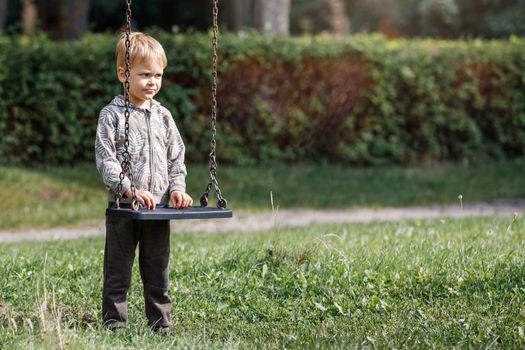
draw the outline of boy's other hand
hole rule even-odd
[[[192,205],[193,204],[193,200],[192,199],[187,193],[179,191],[172,191],[170,195],[173,208],[180,209],[186,208]]]
[[[142,206],[151,210],[153,210],[156,208],[156,204],[153,195],[148,191],[137,191],[136,194],[137,198],[139,202]],[[132,196],[131,190],[128,190],[124,195],[125,198],[131,198]]]

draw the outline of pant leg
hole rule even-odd
[[[132,269],[138,238],[134,222],[128,219],[111,217],[106,217],[106,237],[104,257],[104,278],[103,287],[102,310],[103,318],[104,322],[110,322],[115,321],[124,322],[128,322],[127,297],[127,292],[130,286],[131,281]]]
[[[167,327],[171,325],[171,300],[168,294],[169,288],[168,281],[170,246],[170,226],[167,220],[160,221],[146,221],[142,222],[142,229],[139,247],[139,262],[141,275],[144,287],[145,309],[149,325],[155,327]]]

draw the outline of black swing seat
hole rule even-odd
[[[121,208],[108,207],[106,210],[106,216],[113,217],[127,218],[135,220],[171,220],[194,219],[230,218],[234,217],[231,209],[211,208],[209,207],[193,206],[183,209],[177,209],[165,206],[166,207],[157,206],[153,211],[146,208],[140,208],[136,211],[132,210],[129,206],[123,207],[121,204]]]

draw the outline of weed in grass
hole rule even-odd
[[[36,309],[38,310],[40,329],[40,336],[42,344],[44,348],[53,348],[64,349],[67,344],[67,341],[63,329],[62,308],[57,305],[56,296],[54,289],[49,295],[45,288],[41,296],[39,287],[37,284],[36,297]]]
[[[278,220],[278,217],[279,205],[274,205],[273,191],[270,191],[270,201],[273,219],[273,229],[276,234],[279,234],[280,228],[280,224]]]
[[[513,216],[512,220],[507,228],[506,233],[506,234],[510,234],[509,233],[512,228],[512,226],[517,219],[519,215],[516,211],[514,214],[513,212]]]
[[[460,235],[462,232],[462,225],[463,209],[463,197],[461,193],[460,195],[459,193],[458,198],[460,202],[460,215],[461,213],[460,222]]]

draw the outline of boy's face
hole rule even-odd
[[[129,81],[130,85],[129,98],[131,103],[139,107],[149,107],[151,100],[161,88],[163,69],[159,62],[152,60],[151,61],[143,60],[135,63],[131,67]],[[125,71],[124,67],[118,67],[118,75],[120,82],[125,83]]]

